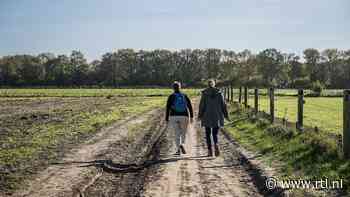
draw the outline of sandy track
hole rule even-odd
[[[35,180],[31,181],[28,189],[17,192],[14,196],[123,196],[166,197],[199,196],[262,196],[254,184],[252,178],[242,162],[236,145],[221,133],[219,137],[222,154],[218,157],[208,158],[205,143],[204,132],[197,122],[192,125],[187,134],[186,150],[188,154],[180,156],[174,156],[174,132],[171,128],[165,129],[162,114],[157,110],[139,117],[120,122],[100,132],[87,142],[72,150],[70,154],[66,155],[62,162],[51,166],[37,176]],[[127,142],[129,129],[137,125],[142,125],[141,135],[134,136],[131,142]],[[129,168],[138,168],[138,170],[126,171],[112,170],[114,166],[119,167],[125,165]],[[110,169],[101,167],[101,163],[112,166]]]
[[[124,121],[119,122],[109,127],[98,133],[91,139],[71,151],[71,153],[66,155],[61,162],[52,165],[42,172],[38,174],[34,180],[30,181],[29,187],[22,191],[18,191],[13,196],[36,196],[40,197],[47,196],[76,196],[78,191],[86,185],[89,185],[91,181],[101,175],[102,171],[100,168],[96,168],[95,164],[100,162],[111,161],[115,159],[120,160],[117,162],[123,162],[122,153],[120,149],[127,149],[127,147],[119,147],[119,149],[115,150],[119,154],[120,158],[109,158],[110,148],[122,140],[125,140],[128,136],[128,128],[136,125],[145,123],[149,118],[155,114],[156,110],[136,118],[130,118]]]
[[[206,157],[207,151],[205,144],[204,131],[200,128],[198,123],[195,123],[188,132],[187,137],[186,147],[188,154],[177,157],[171,155],[175,152],[173,130],[170,128],[166,137],[167,145],[162,145],[160,159],[168,161],[158,166],[147,178],[142,196],[149,197],[154,197],[169,196],[173,197],[184,196],[234,196],[261,196],[258,190],[253,183],[252,178],[246,170],[240,161],[239,156],[234,144],[230,143],[228,139],[221,133],[220,136],[221,156],[214,158]]]

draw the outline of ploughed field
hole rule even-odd
[[[97,131],[119,120],[123,120],[127,117],[142,115],[148,111],[164,106],[166,100],[166,96],[171,93],[171,89],[61,89],[1,89],[0,94],[0,187],[0,193],[10,193],[18,188],[22,185],[24,178],[27,178],[54,162],[59,160],[69,149],[95,135]],[[197,94],[198,90],[184,90],[188,95],[192,96]]]

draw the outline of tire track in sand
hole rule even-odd
[[[204,129],[200,127],[199,122],[195,122],[189,129],[187,134],[186,145],[187,154],[177,157],[172,155],[175,151],[174,144],[175,138],[173,129],[168,129],[168,133],[165,137],[167,142],[166,145],[162,145],[160,152],[160,159],[166,162],[157,165],[154,173],[149,174],[144,187],[144,192],[142,196],[149,197],[160,197],[164,196],[177,197],[188,196],[192,197],[201,196],[225,196],[229,197],[240,196],[262,196],[253,183],[252,178],[245,169],[239,158],[239,155],[233,144],[228,141],[221,132],[219,135],[221,154],[219,157],[212,158],[206,157],[207,153],[207,149],[205,144]]]

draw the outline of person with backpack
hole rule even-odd
[[[213,156],[211,135],[213,137],[215,152],[215,156],[219,156],[220,152],[218,144],[218,134],[220,127],[224,127],[224,118],[229,119],[227,108],[224,97],[220,90],[215,87],[215,80],[209,80],[208,85],[209,87],[202,91],[202,93],[199,106],[198,119],[201,120],[201,125],[205,128],[207,148],[208,148],[208,155],[209,157]]]
[[[193,110],[191,102],[187,95],[181,92],[181,86],[180,82],[175,81],[172,86],[174,92],[168,97],[166,107],[166,122],[170,124],[175,130],[175,141],[177,150],[176,155],[187,154],[184,146],[186,139],[186,135],[188,127],[190,122],[193,122]]]

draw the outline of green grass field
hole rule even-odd
[[[310,127],[317,127],[321,129],[332,133],[341,134],[343,125],[342,123],[343,119],[343,106],[342,97],[305,97],[304,114],[304,125]],[[275,116],[279,118],[285,118],[291,122],[296,122],[297,118],[297,96],[275,96]],[[261,95],[259,98],[259,111],[264,111],[270,113],[269,106],[270,108],[270,102],[268,96]],[[249,94],[248,103],[251,107],[254,107],[254,96]]]
[[[112,96],[125,97],[129,97],[140,96],[138,97],[147,96],[166,96],[170,94],[173,90],[169,89],[0,89],[0,97],[97,97]],[[190,96],[199,95],[199,89],[183,89],[183,91]]]

